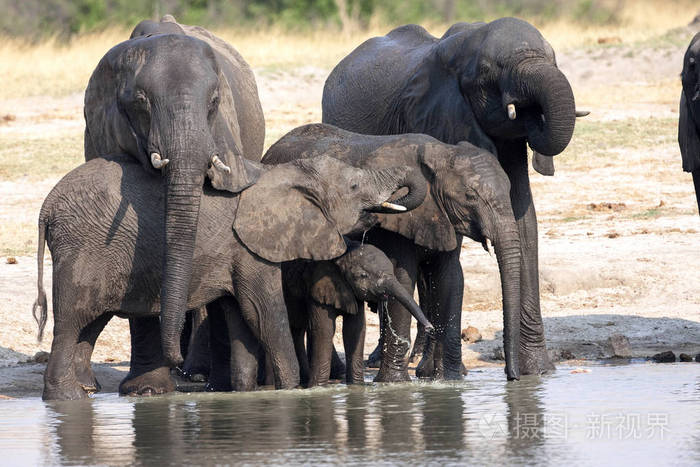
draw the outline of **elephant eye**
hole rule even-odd
[[[367,273],[365,272],[361,272],[360,274],[360,278],[365,279],[369,277]]]
[[[358,185],[359,184],[355,183],[353,184],[352,184],[350,188],[354,191],[358,189]]]

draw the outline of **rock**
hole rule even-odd
[[[17,264],[17,259],[15,257],[11,256],[9,257],[7,257],[6,262],[8,264]]]
[[[482,336],[478,329],[472,326],[468,326],[467,328],[462,330],[461,334],[461,338],[466,342],[471,344],[472,343],[479,342],[482,338]]]
[[[572,360],[576,358],[574,354],[569,350],[567,349],[563,349],[560,354],[562,360]]]
[[[33,358],[33,362],[38,363],[47,363],[50,355],[49,352],[44,351],[40,351],[35,354]]]
[[[495,360],[499,360],[504,361],[505,359],[503,348],[499,346],[494,349],[493,352],[492,358]]]
[[[693,361],[693,357],[690,355],[683,353],[682,352],[679,356],[679,361],[682,362],[691,362]]]
[[[612,356],[619,358],[627,358],[631,356],[629,339],[625,336],[621,334],[616,333],[609,336],[607,343]]]
[[[658,353],[652,356],[652,360],[657,363],[666,363],[675,362],[676,360],[675,354],[671,351],[667,351],[659,353]]]

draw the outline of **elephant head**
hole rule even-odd
[[[457,235],[463,235],[481,243],[488,252],[493,245],[500,272],[502,291],[504,323],[504,351],[506,359],[506,372],[509,379],[519,379],[520,292],[521,258],[520,237],[510,200],[510,181],[497,160],[491,155],[467,143],[463,143],[446,152],[446,145],[428,143],[419,158],[420,167],[430,183],[429,194],[421,205],[408,216],[380,216],[379,222],[384,229],[394,231],[414,240],[420,246],[439,251],[450,251],[459,247]]]
[[[693,177],[698,207],[700,212],[700,32],[692,40],[684,56],[683,69],[681,76],[682,80],[682,90],[680,102],[678,139],[682,157],[684,171],[691,172]]]
[[[233,94],[226,76],[211,46],[202,40],[181,34],[161,34],[133,38],[114,47],[104,56],[91,76],[85,95],[85,159],[124,152],[139,160],[146,171],[163,176],[166,203],[163,241],[165,245],[161,299],[162,308],[166,314],[185,307],[190,279],[195,236],[204,181],[209,178],[213,187],[237,193],[251,185],[259,175],[259,169],[243,158],[239,124]]]
[[[426,330],[431,335],[434,331],[433,326],[427,319],[418,305],[413,298],[399,282],[394,275],[394,268],[388,257],[380,250],[372,245],[350,241],[347,252],[334,261],[353,291],[356,298],[363,301],[376,302],[386,301],[391,298],[396,300],[402,304]]]
[[[327,155],[269,167],[260,166],[261,174],[256,184],[241,192],[233,228],[240,241],[252,252],[265,260],[276,263],[300,259],[319,261],[333,259],[345,253],[346,247],[343,235],[353,232],[363,216],[369,213],[403,212],[420,204],[427,191],[424,180],[418,172],[406,167],[397,167],[378,170],[367,170],[355,168]],[[161,323],[164,355],[173,365],[181,362],[179,338],[184,321],[185,309],[161,309]],[[400,192],[407,188],[408,192],[398,200],[392,200]]]
[[[498,140],[526,140],[536,154],[535,166],[538,171],[550,175],[554,172],[551,160],[541,156],[553,156],[563,152],[572,137],[576,113],[573,93],[568,81],[557,67],[553,49],[536,28],[524,21],[513,18],[503,18],[490,23],[454,24],[435,45],[432,53],[408,82],[397,105],[405,111],[398,118],[404,120],[398,125],[411,129],[429,126],[427,133],[445,142],[453,144],[465,140],[498,155]]]

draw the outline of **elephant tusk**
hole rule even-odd
[[[390,209],[401,212],[405,211],[408,209],[404,206],[384,201],[381,205],[382,207]]]
[[[215,155],[211,158],[211,162],[213,166],[217,169],[226,173],[230,175],[231,171],[230,167],[224,164],[217,155]]]
[[[492,243],[490,239],[486,238],[483,243],[482,245],[485,251],[486,251],[490,254],[488,255],[493,255],[493,248]]]
[[[162,159],[159,153],[154,152],[152,153],[151,154],[151,160],[152,166],[156,169],[161,169],[165,167],[169,162],[169,159]]]
[[[515,120],[517,116],[515,106],[513,103],[507,105],[508,118],[511,120]]]
[[[576,110],[575,113],[576,118],[584,117],[590,114],[590,111],[586,110]]]

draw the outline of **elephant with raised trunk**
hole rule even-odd
[[[537,225],[527,170],[527,144],[534,150],[533,165],[541,174],[552,175],[554,170],[551,157],[562,152],[571,140],[576,117],[586,113],[576,112],[573,93],[567,79],[557,67],[553,48],[531,24],[515,18],[503,18],[489,23],[456,23],[440,38],[434,37],[418,25],[401,26],[385,36],[369,39],[344,58],[334,69],[325,83],[322,102],[324,122],[355,132],[377,135],[412,133],[425,133],[450,144],[466,141],[486,150],[497,158],[510,180],[512,209],[516,218],[521,248],[521,316],[520,367],[524,374],[541,373],[554,368],[548,357],[540,309],[538,274]],[[463,293],[455,288],[453,294]],[[460,279],[453,284],[459,287]]]
[[[90,355],[104,323],[113,315],[130,318],[132,335],[131,371],[119,387],[122,394],[162,393],[173,389],[159,339],[161,264],[167,248],[159,239],[165,220],[161,213],[168,198],[163,189],[165,182],[146,173],[129,155],[93,159],[70,172],[54,187],[42,205],[39,221],[38,280],[39,294],[34,310],[42,332],[47,317],[46,296],[43,287],[43,265],[44,241],[50,248],[53,261],[54,335],[51,354],[44,377],[44,399],[83,399],[96,385],[90,366]],[[343,235],[367,228],[374,220],[372,212],[392,212],[417,206],[421,201],[414,198],[426,190],[421,176],[409,168],[401,167],[379,170],[359,170],[330,157],[323,157],[271,167],[257,166],[260,174],[256,184],[239,194],[217,191],[208,185],[204,187],[193,250],[181,253],[193,256],[193,279],[186,290],[184,312],[217,301],[234,309],[270,356],[276,388],[293,388],[299,384],[299,372],[284,302],[281,263],[297,259],[325,260],[340,256],[347,250]],[[410,190],[393,203],[388,202],[393,193],[406,187]],[[232,328],[228,333],[234,340],[239,329]]]
[[[680,104],[678,139],[681,152],[684,171],[692,173],[699,213],[700,211],[700,32],[693,37],[684,57],[682,75],[682,90]]]
[[[382,250],[393,264],[395,276],[411,295],[418,284],[421,308],[435,328],[436,339],[442,344],[443,376],[448,379],[462,378],[461,343],[461,317],[463,286],[462,271],[459,259],[463,235],[487,246],[490,241],[493,245],[501,274],[504,324],[504,344],[507,379],[518,379],[520,375],[518,359],[520,328],[521,241],[510,201],[510,182],[496,159],[489,153],[470,144],[448,145],[426,135],[410,134],[387,136],[371,136],[353,133],[329,125],[313,124],[300,127],[290,132],[268,149],[263,159],[264,164],[275,164],[325,154],[339,159],[355,167],[376,170],[387,167],[402,166],[421,173],[429,187],[423,203],[411,212],[395,214],[377,214],[379,225],[362,234],[362,238]],[[381,367],[375,381],[409,381],[406,356],[410,342],[410,315],[400,303],[391,301],[383,322],[384,354]]]
[[[202,28],[178,24],[170,15],[160,22],[144,21],[135,28],[132,38],[113,47],[101,60],[91,76],[85,95],[85,160],[116,154],[127,154],[138,160],[147,173],[164,177],[165,202],[160,210],[166,214],[162,231],[154,233],[165,246],[161,289],[163,347],[167,361],[174,366],[182,362],[178,339],[184,322],[185,305],[192,272],[192,257],[203,186],[207,177],[215,189],[237,194],[255,182],[260,171],[246,159],[258,159],[262,153],[264,138],[264,119],[253,74],[248,65],[232,47]]]

